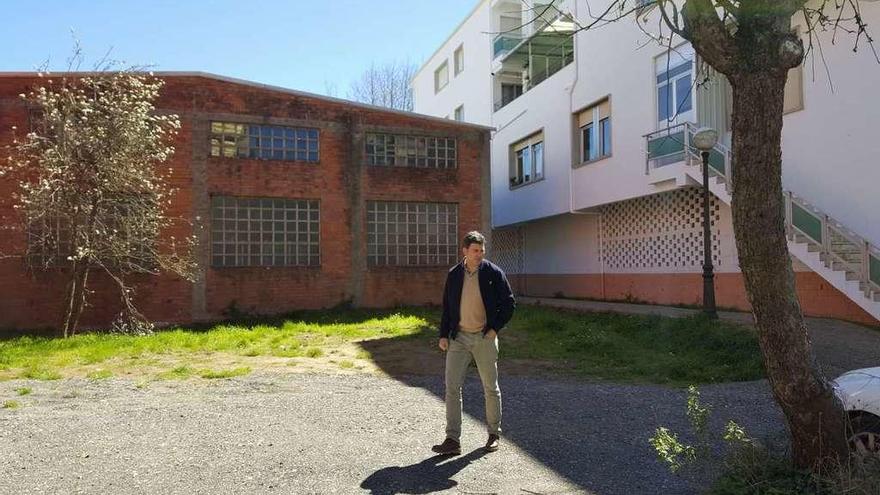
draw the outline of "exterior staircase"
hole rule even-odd
[[[804,199],[790,191],[784,191],[784,197],[786,230],[789,252],[876,319],[880,321],[880,249]],[[683,170],[687,177],[698,184],[702,184],[702,160],[698,151],[690,145],[696,126],[691,123],[685,123],[647,135],[647,171],[673,164],[684,162]],[[730,150],[719,143],[710,153],[709,164],[710,173],[709,190],[724,203],[731,205],[734,176]]]

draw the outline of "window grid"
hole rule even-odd
[[[458,259],[458,205],[449,203],[399,202],[388,201],[368,201],[367,210],[368,262],[370,266],[430,266],[454,264]]]
[[[68,258],[73,252],[73,244],[69,224],[59,217],[42,217],[28,222],[27,229],[28,248],[27,250],[28,262],[34,265],[59,265],[68,263]]]
[[[450,138],[377,133],[367,133],[366,138],[366,156],[368,165],[383,166],[395,166],[425,168],[457,168],[457,139]]]
[[[291,160],[315,162],[319,162],[319,129],[268,125],[246,124],[226,122],[211,122],[211,156],[221,156],[231,158],[247,158],[281,160]]]
[[[543,160],[543,133],[541,132],[516,143],[511,146],[512,154],[512,161],[509,180],[511,189],[528,183],[534,182],[543,178],[544,165]]]
[[[212,201],[212,266],[219,267],[254,266],[320,266],[320,225],[319,200],[263,198],[244,198],[225,196],[213,196]]]

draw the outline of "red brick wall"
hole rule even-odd
[[[447,267],[415,268],[369,268],[365,261],[366,200],[450,202],[459,204],[459,238],[470,230],[483,228],[481,168],[488,167],[488,131],[447,121],[365,108],[325,99],[201,76],[163,76],[166,83],[156,107],[180,115],[183,127],[175,142],[176,152],[168,165],[172,169],[171,184],[178,189],[169,215],[201,223],[199,256],[204,270],[201,279],[193,284],[172,276],[142,277],[136,284],[138,306],[154,321],[183,323],[195,320],[218,318],[234,302],[240,310],[264,313],[278,313],[298,309],[328,307],[350,300],[365,306],[438,303]],[[253,267],[217,268],[210,266],[210,195],[319,199],[321,267]],[[211,119],[315,127],[320,129],[320,163],[314,163],[208,157],[208,127]],[[57,326],[60,321],[66,280],[62,272],[28,274],[20,258],[0,258],[0,329]],[[459,169],[453,170],[366,167],[363,159],[363,135],[367,130],[457,137]],[[17,95],[44,81],[32,76],[1,76],[0,81],[0,147],[11,142],[10,126],[27,127],[25,111]],[[82,321],[87,326],[105,326],[118,311],[118,298],[106,280],[95,275],[90,286],[96,291]],[[6,226],[17,222],[9,198],[18,185],[7,178],[0,178],[0,218]],[[0,235],[0,255],[22,253],[26,242],[22,232]],[[165,235],[186,236],[194,231],[185,221]]]
[[[700,273],[678,274],[605,274],[559,275],[510,275],[511,284],[520,294],[541,297],[552,297],[561,294],[567,297],[610,300],[617,301],[630,300],[654,304],[680,304],[701,305],[703,281]],[[878,321],[814,272],[795,272],[796,291],[804,314],[808,316],[836,318],[879,327]],[[717,273],[715,277],[716,303],[719,307],[750,311],[741,273]]]

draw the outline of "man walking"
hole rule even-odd
[[[448,272],[444,292],[439,345],[440,349],[447,352],[445,368],[446,406],[446,438],[443,443],[431,447],[434,452],[446,455],[457,455],[461,453],[460,441],[462,417],[462,404],[461,389],[471,360],[475,361],[483,386],[489,435],[485,448],[489,451],[498,451],[501,428],[501,397],[497,374],[498,340],[497,334],[511,318],[515,307],[514,296],[504,272],[496,265],[484,259],[485,251],[485,238],[481,233],[473,231],[464,236],[462,252],[465,258]]]

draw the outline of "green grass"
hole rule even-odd
[[[15,389],[17,395],[21,396],[28,395],[32,393],[32,389],[28,387],[23,387]]]
[[[354,367],[354,362],[350,360],[343,360],[339,362],[339,366],[344,369],[349,369]]]
[[[583,314],[549,308],[536,307],[519,310],[510,325],[501,334],[502,358],[536,359],[563,362],[579,374],[616,381],[661,383],[677,386],[696,384],[760,379],[764,376],[760,352],[754,331],[748,327],[706,319],[701,316],[677,319],[671,318],[605,314]]]
[[[21,337],[0,342],[0,369],[19,377],[47,380],[61,378],[61,372],[88,364],[103,363],[102,369],[115,370],[119,367],[168,363],[169,370],[157,374],[160,379],[182,379],[196,376],[225,377],[229,373],[246,373],[243,368],[215,372],[182,365],[197,363],[209,368],[212,355],[218,353],[248,357],[262,356],[319,358],[333,353],[332,346],[370,339],[392,340],[414,348],[435,346],[439,310],[435,308],[404,308],[393,310],[370,310],[350,309],[301,312],[284,317],[210,325],[200,328],[177,328],[160,331],[148,336],[133,336],[91,333],[68,338]],[[585,314],[544,307],[521,306],[508,326],[501,334],[501,358],[551,362],[551,368],[588,377],[618,381],[659,383],[673,386],[759,379],[764,376],[756,338],[751,328],[707,319],[698,316],[683,319],[591,313]],[[355,359],[373,359],[367,350],[357,351]],[[338,366],[350,367],[345,359]]]
[[[216,370],[206,369],[198,371],[198,375],[203,378],[210,379],[216,379],[227,378],[249,374],[251,371],[251,367],[238,367],[238,368],[223,370]]]
[[[31,366],[26,368],[19,374],[19,378],[41,380],[57,380],[62,378],[62,375],[55,369],[48,369],[45,367],[35,367]]]
[[[18,401],[12,400],[6,400],[5,402],[4,400],[2,407],[5,409],[17,409],[21,407],[21,405]]]
[[[100,369],[102,370],[97,370],[89,373],[87,376],[89,379],[96,380],[106,379],[114,376],[110,370]]]
[[[397,337],[419,334],[437,310],[416,308],[406,310],[405,315],[398,311],[334,310],[299,312],[286,317],[218,324],[199,328],[177,328],[161,331],[145,336],[93,333],[77,335],[67,339],[25,336],[0,342],[0,370],[18,370],[17,377],[48,380],[61,378],[61,370],[89,364],[104,363],[112,359],[130,364],[145,363],[155,356],[187,356],[196,353],[209,353],[223,352],[247,356],[318,357],[325,354],[321,347],[359,340],[386,337]]]
[[[195,372],[193,369],[187,366],[179,366],[169,370],[158,374],[158,378],[166,380],[185,379],[193,376]]]

